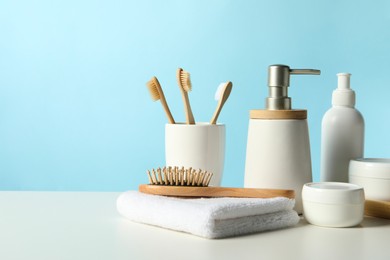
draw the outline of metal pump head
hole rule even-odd
[[[290,67],[286,65],[270,65],[268,71],[268,76],[269,96],[266,100],[266,109],[271,110],[291,110],[291,99],[288,95],[288,88],[290,81],[290,74],[313,75],[320,75],[320,70],[310,69],[290,69]]]

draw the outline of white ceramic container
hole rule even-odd
[[[354,184],[337,182],[320,182],[318,183],[308,183],[303,186],[302,192],[302,196],[304,215],[305,219],[310,223],[314,225],[328,227],[349,227],[358,225],[363,220],[364,212],[364,204],[365,198],[364,193],[364,189],[360,186]]]
[[[214,173],[209,186],[220,186],[223,174],[225,153],[225,140],[226,130],[224,124],[197,123],[194,125],[190,125],[179,123],[174,124],[166,124],[165,131],[165,146],[166,166],[174,166],[206,170],[206,171]]]
[[[363,158],[359,159],[351,160],[349,166],[349,182],[359,185],[364,187],[366,199],[373,200],[381,200],[390,201],[390,159]]]
[[[293,119],[280,120],[250,119],[249,124],[246,159],[244,187],[248,188],[295,189],[296,197],[295,209],[300,215],[302,212],[302,208],[301,191],[304,184],[312,181],[310,146],[307,120],[291,120]]]

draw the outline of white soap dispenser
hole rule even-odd
[[[364,154],[364,120],[361,114],[355,107],[355,93],[350,87],[350,78],[351,74],[347,73],[338,73],[338,87],[333,91],[332,98],[332,107],[325,114],[322,121],[321,154],[321,170],[320,177],[321,181],[334,182],[348,182],[348,173],[349,163],[351,159],[362,158]]]
[[[311,159],[308,126],[307,121],[307,110],[293,110],[291,107],[291,99],[288,95],[288,88],[291,74],[303,74],[320,75],[320,70],[304,69],[291,69],[285,65],[270,65],[268,71],[268,76],[269,96],[266,100],[266,110],[251,110],[249,124],[246,156],[245,175],[244,186],[248,188],[292,189],[295,190],[296,200],[295,210],[299,213],[303,211],[302,206],[301,191],[304,184],[312,181]]]

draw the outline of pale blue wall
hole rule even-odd
[[[191,72],[193,87],[190,97],[196,120],[209,121],[216,103],[213,98],[216,87],[222,81],[231,80],[234,84],[233,92],[219,119],[227,125],[227,137],[226,168],[223,186],[243,186],[245,152],[249,109],[262,108],[267,93],[266,84],[267,66],[276,63],[287,64],[295,68],[317,68],[322,70],[322,76],[297,76],[292,78],[290,91],[294,108],[308,108],[314,180],[319,180],[320,134],[321,118],[330,105],[332,91],[336,84],[336,72],[352,72],[352,87],[357,91],[357,107],[364,114],[366,122],[366,157],[390,157],[390,102],[390,1],[200,1],[126,1],[104,0],[100,1],[50,0],[26,1],[2,0],[0,4],[0,190],[116,190],[135,189],[137,185],[146,181],[145,170],[164,164],[164,126],[166,119],[160,104],[152,102],[144,84],[154,74],[160,79],[173,113],[178,122],[184,120],[181,98],[175,79],[176,69],[180,66]]]

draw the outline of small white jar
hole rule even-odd
[[[302,193],[304,217],[310,223],[314,225],[328,227],[349,227],[359,225],[363,219],[364,213],[364,203],[365,199],[364,194],[364,189],[360,186],[348,183],[334,182],[320,182],[318,183],[308,183],[303,186]]]
[[[373,200],[381,200],[390,201],[390,159],[384,159],[365,158],[359,159],[351,160],[349,166],[349,182],[364,187],[366,199]]]

